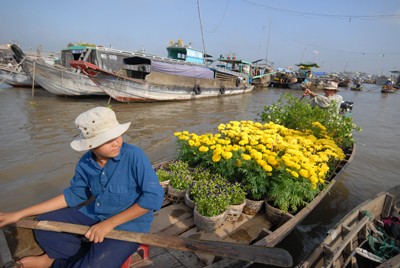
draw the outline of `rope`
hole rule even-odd
[[[370,229],[377,235],[369,234],[368,239],[369,245],[373,253],[378,256],[387,260],[391,258],[395,255],[399,253],[400,253],[400,248],[396,246],[395,240],[388,236],[385,231],[382,227],[378,227],[372,226],[374,227]],[[373,223],[370,224],[373,225]]]

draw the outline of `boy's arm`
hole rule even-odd
[[[14,223],[21,219],[26,217],[31,216],[37,215],[67,207],[67,203],[66,202],[63,194],[60,195],[48,200],[32,206],[14,212],[4,213],[0,213],[0,227],[6,226],[6,225]]]
[[[103,241],[105,236],[110,232],[116,227],[124,223],[141,216],[147,213],[149,210],[143,208],[137,203],[127,209],[101,222],[90,227],[90,228],[84,236],[94,243],[99,243]]]

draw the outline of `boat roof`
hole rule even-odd
[[[188,46],[183,46],[173,45],[175,46],[171,46],[167,47],[167,51],[168,53],[167,57],[173,59],[194,63],[198,63],[202,64],[205,63],[205,59],[212,56],[206,54],[203,52],[199,50],[194,49]]]
[[[218,60],[222,62],[228,63],[241,64],[251,65],[252,64],[251,62],[239,59],[231,59],[219,58]]]
[[[94,46],[88,46],[76,45],[74,46],[67,46],[69,47],[62,49],[65,50],[83,50],[89,48],[95,49],[98,47]]]
[[[307,61],[302,63],[296,64],[296,66],[305,67],[313,67],[320,68],[317,63]]]

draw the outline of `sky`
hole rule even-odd
[[[236,54],[237,58],[249,61],[265,59],[273,63],[274,68],[290,68],[297,69],[296,64],[307,61],[317,62],[320,67],[314,71],[335,72],[350,71],[381,75],[389,75],[391,70],[400,70],[400,0],[268,0],[101,0],[73,0],[65,1],[43,0],[2,0],[0,22],[0,44],[17,43],[24,50],[59,51],[70,43],[80,42],[91,43],[128,51],[143,51],[161,56],[167,56],[166,48],[171,40],[175,42],[180,38],[184,42],[215,57]]]

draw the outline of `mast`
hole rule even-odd
[[[269,25],[268,37],[267,44],[266,59],[266,63],[268,67],[268,58],[269,44],[270,38],[271,24],[271,20],[270,18]]]
[[[199,19],[200,25],[201,34],[202,38],[203,50],[204,50],[204,54],[203,58],[204,56],[203,62],[204,64],[208,64],[207,63],[206,55],[207,57],[205,46],[203,31],[200,12],[200,7],[199,0],[197,0],[198,12]]]

